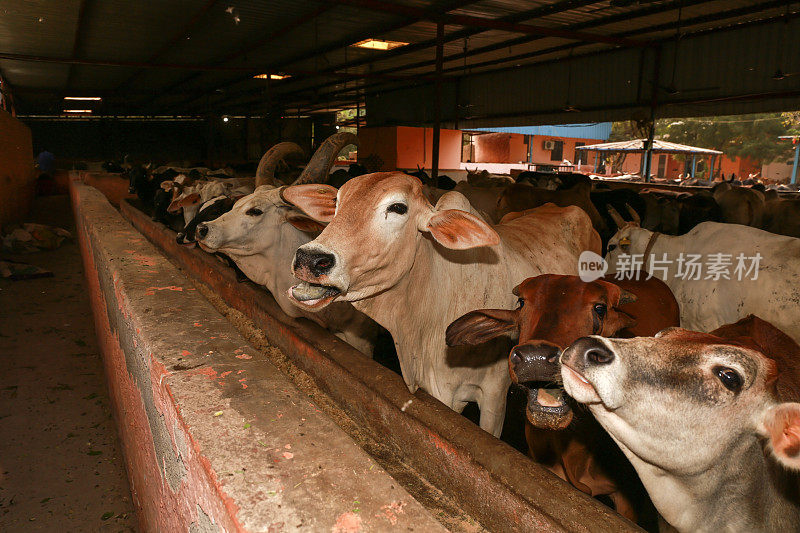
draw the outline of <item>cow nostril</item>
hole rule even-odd
[[[514,366],[516,366],[522,363],[522,358],[517,349],[516,348],[512,350],[512,351],[509,358],[510,363]]]
[[[335,260],[333,256],[329,254],[317,254],[312,260],[312,270],[315,275],[320,275],[325,273],[329,271],[335,264]]]
[[[614,359],[614,354],[604,347],[592,347],[585,352],[585,356],[587,363],[601,365],[610,364]]]
[[[176,240],[178,244],[182,244],[185,238],[185,234],[183,233],[178,233],[176,236]]]
[[[208,231],[208,226],[204,224],[200,224],[199,226],[198,224],[196,231],[197,235],[201,238],[205,238],[207,236],[209,229]]]

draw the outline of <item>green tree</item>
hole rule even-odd
[[[791,149],[790,145],[777,140],[779,136],[789,134],[792,127],[800,127],[800,113],[773,113],[748,115],[658,120],[656,124],[656,137],[667,141],[723,151],[728,158],[742,157],[765,163],[769,163],[780,157],[785,157]]]

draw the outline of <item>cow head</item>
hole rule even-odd
[[[519,298],[516,310],[482,310],[469,312],[455,321],[447,328],[446,341],[449,346],[480,344],[500,335],[511,332],[518,334],[518,342],[509,355],[509,371],[513,382],[526,390],[528,395],[526,415],[531,424],[539,428],[562,429],[572,420],[572,411],[558,382],[560,378],[559,357],[561,350],[582,336],[593,334],[611,336],[634,323],[633,318],[617,308],[635,300],[634,296],[612,283],[600,279],[586,284],[576,276],[546,274],[525,280],[512,291]]]
[[[355,301],[370,297],[393,287],[411,270],[420,241],[431,238],[446,249],[459,250],[499,244],[499,236],[485,221],[470,212],[469,202],[460,193],[450,192],[442,196],[434,208],[424,197],[422,183],[414,177],[396,172],[370,174],[353,178],[338,191],[331,186],[310,184],[289,187],[283,190],[282,197],[315,219],[329,224],[316,239],[298,249],[293,264],[294,275],[303,282],[290,289],[290,299],[300,307],[311,310],[321,309],[337,298],[349,301]]]
[[[289,265],[275,265],[256,256],[270,255],[271,250],[280,244],[282,236],[280,229],[285,224],[310,235],[318,233],[324,226],[300,212],[291,205],[282,200],[279,189],[268,184],[257,188],[253,193],[238,200],[229,211],[218,218],[198,225],[196,229],[196,238],[202,248],[210,252],[221,252],[231,257],[248,277],[261,284],[266,284],[265,280],[273,276],[275,268],[285,268]]]
[[[594,336],[580,339],[563,352],[561,358],[563,383],[567,392],[579,402],[586,404],[605,429],[630,453],[674,476],[695,477],[717,467],[727,468],[727,460],[745,453],[763,438],[776,459],[785,466],[800,470],[800,412],[797,363],[800,358],[800,347],[777,329],[753,316],[743,320],[757,321],[779,333],[783,339],[776,357],[750,337],[726,337],[671,328],[653,337],[641,337],[630,339],[606,339]],[[778,382],[782,379],[792,380],[794,387],[781,387]],[[791,394],[782,398],[777,390],[792,390]],[[759,448],[754,459],[759,460],[762,452]],[[740,465],[745,471],[751,465]],[[794,368],[785,366],[790,361]]]

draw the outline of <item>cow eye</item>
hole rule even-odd
[[[407,214],[408,209],[407,205],[403,203],[394,203],[389,205],[386,212],[392,212],[401,215]]]
[[[252,207],[246,211],[245,214],[249,216],[259,216],[263,214],[262,210],[256,207]]]
[[[525,302],[524,298],[519,298],[517,301],[517,309],[521,309],[524,306]]]
[[[604,318],[607,312],[607,306],[604,304],[595,304],[593,308],[594,311],[600,318]]]
[[[734,393],[738,393],[741,389],[743,385],[743,380],[739,373],[733,369],[728,367],[718,366],[713,368],[713,372],[726,388]]]

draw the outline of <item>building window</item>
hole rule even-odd
[[[658,178],[664,178],[666,169],[667,155],[663,154],[659,156],[657,174]]]
[[[573,161],[575,165],[581,165],[586,163],[585,159],[586,157],[586,151],[578,151],[577,148],[586,144],[583,142],[575,142],[575,148]]]
[[[554,143],[555,147],[551,151],[551,161],[557,161],[561,162],[563,159],[563,148],[564,142],[560,140],[556,140]]]

